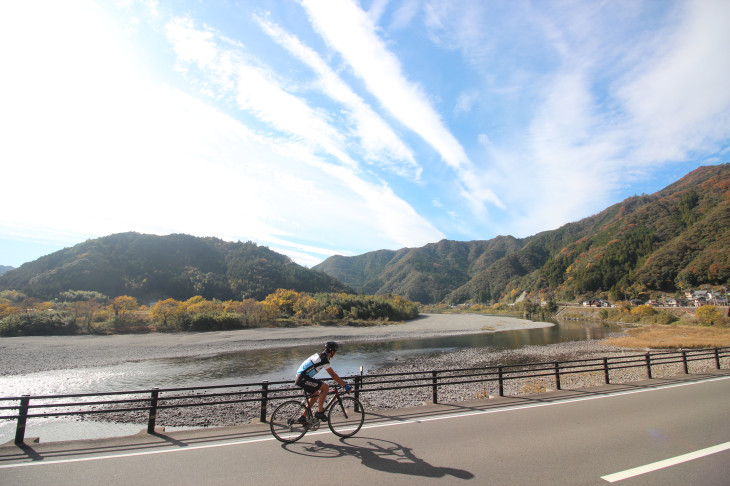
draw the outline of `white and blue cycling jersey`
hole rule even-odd
[[[297,371],[297,374],[304,374],[310,377],[314,377],[321,369],[330,369],[331,367],[326,351],[321,353],[315,353],[303,362]]]

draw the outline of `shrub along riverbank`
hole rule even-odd
[[[623,348],[640,349],[650,348],[655,349],[718,347],[730,346],[730,320],[727,307],[708,305],[697,308],[658,308],[647,305],[632,306],[629,302],[620,302],[615,307],[605,308],[570,306],[555,308],[556,312],[551,312],[547,309],[528,302],[524,302],[511,306],[498,305],[492,306],[483,306],[479,305],[452,307],[444,305],[428,307],[430,313],[460,313],[465,312],[492,315],[507,315],[537,320],[554,319],[597,321],[612,324],[639,326],[634,329],[628,329],[624,336],[607,339],[605,344]]]
[[[614,307],[608,308],[564,307],[555,317],[566,319],[595,320],[605,322],[625,324],[698,325],[726,327],[730,325],[730,319],[728,319],[728,308],[712,305],[705,305],[698,308],[689,308],[655,307],[648,305],[633,306],[628,303],[620,303]]]
[[[306,294],[280,288],[262,301],[251,299],[239,301],[206,300],[198,295],[182,302],[172,299],[161,300],[150,306],[140,306],[133,297],[121,296],[110,299],[96,292],[76,291],[65,292],[54,302],[42,302],[29,298],[18,292],[7,291],[0,293],[0,336],[139,333],[154,332],[216,331],[256,327],[297,326],[317,324],[368,325],[414,319],[419,313],[417,305],[398,296],[374,296],[333,293]]]
[[[697,308],[658,308],[647,305],[634,306],[624,303],[612,308],[596,308],[566,307],[559,314],[559,318],[569,319],[594,320],[609,323],[626,324],[638,326],[632,329],[626,329],[626,336],[614,337],[605,340],[605,345],[635,349],[666,349],[719,347],[730,346],[730,321],[727,308],[711,305],[707,305]]]
[[[724,327],[730,326],[730,319],[728,315],[728,308],[708,304],[698,308],[659,308],[648,305],[633,306],[628,302],[619,302],[613,307],[606,307],[558,306],[554,304],[544,307],[528,302],[521,302],[511,306],[500,304],[488,306],[478,304],[455,306],[449,306],[445,304],[426,306],[421,310],[431,313],[475,313],[489,315],[500,315],[516,317],[534,320],[549,320],[554,318],[572,320],[585,320],[619,324],[700,325]]]

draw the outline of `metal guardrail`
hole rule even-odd
[[[128,412],[147,412],[147,433],[154,433],[158,410],[188,407],[199,407],[260,401],[260,421],[265,423],[269,401],[301,397],[301,389],[293,386],[290,381],[266,382],[256,383],[126,391],[86,394],[78,394],[0,397],[0,404],[14,402],[18,404],[0,406],[0,420],[17,420],[14,444],[23,444],[28,419],[36,418]],[[594,372],[603,372],[605,384],[610,384],[610,371],[631,368],[646,368],[647,378],[652,379],[652,366],[682,363],[685,374],[689,372],[689,361],[713,360],[717,369],[721,368],[721,359],[730,356],[730,347],[693,350],[650,352],[635,355],[512,365],[503,365],[475,368],[449,369],[368,375],[355,375],[344,378],[353,382],[355,397],[363,393],[422,388],[431,388],[433,403],[438,403],[438,388],[463,384],[497,382],[500,396],[504,396],[504,382],[517,379],[551,377],[557,389],[561,389],[561,377],[570,374]],[[83,399],[79,401],[57,401],[55,400]],[[18,411],[7,416],[8,411]]]

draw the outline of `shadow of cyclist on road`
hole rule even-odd
[[[390,441],[358,437],[360,438],[341,439],[339,444],[330,444],[317,440],[313,445],[305,446],[303,454],[329,458],[347,456],[352,456],[360,459],[363,465],[372,469],[389,473],[438,478],[449,475],[462,479],[471,479],[475,476],[468,471],[454,468],[434,466],[416,456],[412,449]],[[361,445],[355,442],[366,442]]]

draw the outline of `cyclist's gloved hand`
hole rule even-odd
[[[352,387],[348,384],[347,383],[344,387],[345,392],[350,392],[352,389]]]

